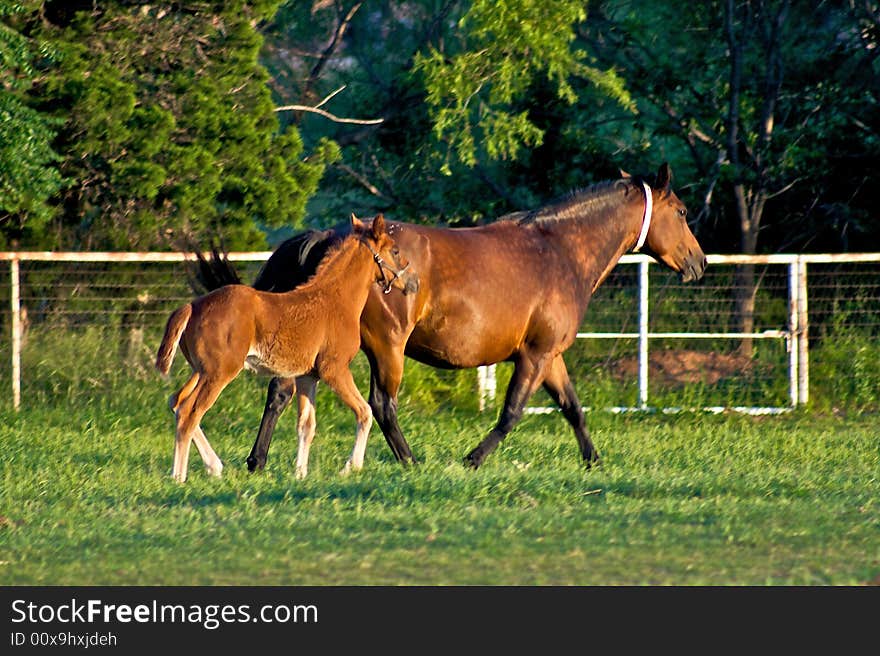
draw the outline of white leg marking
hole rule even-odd
[[[223,463],[214,451],[204,434],[200,426],[197,426],[194,431],[193,438],[199,453],[205,465],[208,472],[211,476],[222,477]]]
[[[172,477],[180,483],[185,483],[187,476],[188,459],[191,441],[191,436],[185,436],[178,434],[175,439]]]
[[[317,380],[309,378],[297,381],[298,421],[298,444],[295,475],[296,479],[301,480],[307,476],[310,447],[314,438],[316,427],[315,397],[317,385]]]
[[[372,413],[370,408],[367,404],[365,418],[357,423],[356,436],[355,443],[351,455],[341,473],[346,475],[352,471],[358,471],[362,469],[364,460],[365,451],[367,444],[369,434],[372,424]]]

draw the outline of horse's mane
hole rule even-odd
[[[574,219],[583,219],[589,217],[598,218],[617,208],[623,200],[623,193],[633,181],[638,179],[619,179],[600,182],[585,188],[573,190],[542,207],[526,212],[515,212],[503,217],[515,220],[521,225],[554,223]]]

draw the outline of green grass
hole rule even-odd
[[[753,418],[737,415],[617,415],[593,411],[587,418],[604,463],[590,472],[581,468],[573,435],[561,415],[527,416],[479,471],[465,470],[460,460],[492,426],[494,415],[458,405],[436,409],[419,401],[416,388],[401,396],[401,423],[421,464],[413,469],[398,466],[374,425],[363,472],[340,476],[355,434],[353,417],[322,386],[318,400],[318,428],[307,481],[294,480],[295,418],[292,410],[281,419],[265,473],[250,476],[244,465],[262,409],[266,380],[243,374],[228,388],[202,424],[226,467],[222,480],[208,477],[194,448],[186,485],[170,480],[173,428],[165,403],[175,384],[147,370],[106,381],[85,377],[72,386],[54,387],[49,376],[27,388],[21,413],[0,405],[0,585],[434,585],[463,584],[844,585],[877,582],[880,575],[880,418],[875,414],[826,415],[798,413],[782,417]]]

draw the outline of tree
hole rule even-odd
[[[54,202],[58,210],[51,232],[43,236],[45,246],[82,249],[141,249],[180,247],[182,237],[220,235],[227,248],[259,248],[265,245],[263,228],[299,222],[327,164],[337,156],[337,149],[327,141],[318,142],[308,158],[296,129],[280,130],[267,82],[267,73],[257,60],[262,41],[257,27],[277,10],[275,0],[156,5],[122,1],[101,3],[46,1],[31,21],[30,32],[52,46],[58,57],[38,69],[31,105],[64,121],[54,145],[61,158],[60,171],[71,183]]]
[[[585,3],[580,0],[561,0],[551,3],[535,0],[518,0],[501,4],[493,0],[474,0],[460,20],[455,44],[442,49],[432,48],[428,54],[417,53],[414,70],[423,74],[435,135],[448,146],[465,165],[474,166],[478,158],[475,132],[479,130],[482,149],[489,160],[516,159],[522,148],[540,146],[544,132],[529,117],[529,109],[515,110],[515,103],[526,96],[539,81],[553,88],[558,99],[572,105],[578,100],[569,78],[576,76],[590,81],[628,110],[633,108],[632,99],[613,69],[602,71],[586,63],[587,53],[571,44],[575,38],[574,26],[586,20]]]
[[[877,58],[869,43],[871,29],[876,36],[877,21],[836,3],[791,3],[786,0],[724,0],[719,2],[691,3],[603,2],[600,17],[585,24],[582,35],[602,63],[619,67],[637,101],[646,139],[656,147],[668,149],[697,182],[700,201],[696,219],[707,227],[701,231],[710,250],[747,253],[819,245],[814,235],[825,220],[818,208],[833,188],[855,200],[865,179],[842,174],[828,156],[852,139],[851,130],[867,141],[849,153],[874,151],[868,158],[877,166]],[[737,329],[748,333],[753,330],[755,267],[739,267],[735,280]],[[849,215],[846,224],[877,236],[880,226],[857,219],[857,210],[836,208]],[[743,350],[750,351],[750,341],[743,341]]]
[[[328,135],[343,148],[343,157],[330,171],[310,205],[310,220],[317,224],[336,223],[353,209],[367,213],[379,210],[407,220],[460,225],[490,220],[512,209],[522,209],[618,170],[594,144],[584,142],[581,132],[590,123],[589,108],[572,108],[571,101],[628,103],[620,81],[611,71],[603,72],[591,64],[588,55],[573,46],[573,23],[582,18],[584,3],[525,0],[509,3],[444,0],[378,0],[368,3],[338,0],[307,3],[285,2],[268,28],[264,57],[279,103],[319,103],[339,88],[344,88],[324,105],[337,115],[384,119],[380,125],[342,125],[312,114],[291,114],[283,119],[296,123],[307,142]],[[579,126],[560,130],[559,118],[568,112],[586,118]],[[568,161],[549,162],[557,153]]]
[[[50,200],[62,187],[63,181],[56,165],[59,157],[52,148],[55,131],[60,123],[28,106],[27,95],[31,89],[35,61],[43,48],[43,56],[49,54],[44,45],[28,38],[19,31],[23,20],[39,2],[0,3],[0,248],[17,245],[30,234],[40,231],[51,218],[53,211]]]

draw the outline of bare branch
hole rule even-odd
[[[336,164],[337,167],[351,176],[371,193],[379,198],[389,198],[383,193],[364,176],[357,172],[347,165],[343,164]]]
[[[325,104],[336,95],[345,89],[347,85],[342,85],[342,86],[328,95],[320,102],[314,108],[319,108]]]
[[[331,37],[330,42],[323,52],[318,60],[312,68],[307,79],[303,89],[304,96],[308,97],[312,89],[316,84],[319,77],[326,64],[335,53],[354,16],[363,3],[358,1],[347,13],[344,17],[339,12],[339,21]]]
[[[338,117],[331,113],[318,107],[307,106],[305,105],[294,104],[275,108],[274,112],[287,111],[300,111],[316,113],[325,117],[332,121],[339,123],[344,123],[370,125],[379,124],[384,122],[384,118],[372,119],[358,119]]]
[[[765,194],[766,201],[767,200],[774,198],[784,193],[793,187],[801,181],[804,177],[798,177],[793,180],[788,184],[773,192],[769,192]]]

